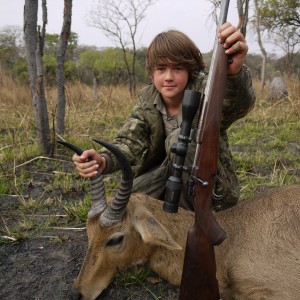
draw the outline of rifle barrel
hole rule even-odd
[[[218,151],[219,146],[220,126],[221,122],[228,63],[228,58],[223,47],[218,41],[216,36],[212,60],[205,89],[204,99],[201,108],[196,141],[197,145],[191,173],[191,179],[195,178],[194,199],[195,221],[188,232],[183,270],[179,300],[192,300],[196,299],[207,300],[216,300],[220,299],[219,294],[218,282],[216,276],[216,267],[214,249],[214,245],[218,245],[226,238],[226,234],[216,221],[213,216],[211,209],[215,177],[217,173]],[[219,26],[225,23],[228,14],[229,0],[223,0],[219,20]]]

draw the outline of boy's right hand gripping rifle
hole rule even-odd
[[[220,244],[226,238],[226,234],[216,221],[211,211],[214,186],[217,170],[220,128],[228,63],[229,59],[223,47],[216,38],[211,64],[204,95],[203,101],[200,105],[200,114],[198,126],[196,134],[196,148],[193,166],[192,166],[189,179],[192,192],[195,215],[195,221],[188,232],[179,300],[193,300],[198,299],[205,300],[209,299],[214,300],[220,299],[219,293],[218,282],[216,278],[216,267],[214,250],[214,246]],[[186,167],[177,168],[167,182],[167,189],[164,206],[164,209],[170,212],[176,212],[176,205],[178,206],[181,184],[180,180],[174,178],[174,174],[180,175],[177,170],[185,170]],[[229,0],[223,0],[219,20],[219,26],[226,22]],[[181,154],[175,151],[176,155],[175,162],[173,166],[185,161]],[[183,112],[183,117],[190,114]],[[183,103],[183,110],[185,106]]]

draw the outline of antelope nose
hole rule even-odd
[[[69,293],[68,298],[70,300],[80,300],[82,299],[82,295],[77,290],[73,288],[72,287]]]

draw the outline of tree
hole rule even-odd
[[[6,70],[10,70],[15,63],[23,56],[24,44],[23,35],[21,27],[15,26],[6,26],[0,29],[0,66],[6,69]]]
[[[45,38],[44,57],[44,65],[45,79],[47,80],[47,84],[50,85],[56,84],[57,53],[58,49],[60,46],[60,34],[46,34]],[[73,80],[78,78],[78,74],[76,70],[77,59],[75,50],[77,49],[78,39],[78,33],[71,32],[69,36],[67,47],[64,58],[63,69],[65,80]]]
[[[96,78],[105,84],[121,84],[128,80],[128,77],[126,73],[126,67],[124,62],[122,58],[123,53],[121,49],[115,48],[107,48],[101,51],[91,50],[84,51],[80,55],[80,66],[89,70],[93,77],[93,82]],[[131,57],[129,55],[128,59],[131,61]]]
[[[260,20],[260,26],[262,30],[266,30],[268,33],[268,39],[277,47],[281,48],[286,54],[288,59],[287,64],[288,72],[290,73],[292,69],[292,65],[294,54],[295,52],[299,51],[300,37],[300,2],[297,0],[255,0],[260,2],[258,2],[257,14],[259,14]]]
[[[251,0],[237,0],[237,10],[239,18],[239,22],[237,26],[246,38],[246,32],[248,21],[249,5],[249,1]],[[212,6],[211,11],[208,18],[212,19],[216,26],[217,28],[219,21],[219,12],[218,12],[221,6],[221,1],[217,0],[208,0],[208,2],[210,2]]]
[[[262,55],[262,59],[261,78],[261,82],[260,80],[261,87],[261,91],[262,93],[265,83],[265,74],[267,59],[267,53],[263,45],[261,35],[261,21],[258,3],[258,0],[254,0],[255,6],[255,11],[256,17],[254,22],[256,30],[258,42]]]
[[[207,1],[211,3],[211,6],[212,4],[211,10],[209,14],[208,19],[212,19],[212,20],[214,23],[217,29],[218,23],[218,10],[219,10],[221,6],[221,2],[218,0],[209,0]]]
[[[24,38],[23,34],[22,27],[18,26],[6,26],[0,29],[0,70],[6,73],[10,73],[10,75],[14,75],[23,81],[27,81],[28,78],[27,65],[25,57],[25,49]]]
[[[58,47],[60,35],[58,34],[49,34],[47,33],[45,37],[45,44],[44,53],[50,55],[51,55],[55,54]]]
[[[47,107],[44,89],[43,74],[43,52],[44,42],[47,20],[47,11],[46,0],[42,0],[42,26],[37,26],[38,0],[25,0],[24,13],[24,27],[25,45],[27,62],[29,74],[31,92],[33,97],[33,101],[35,124],[37,131],[37,135],[42,146],[45,155],[51,155],[50,130]]]
[[[249,0],[237,0],[237,7],[239,19],[239,23],[237,26],[240,30],[242,34],[246,37],[248,20],[249,6]]]
[[[296,53],[299,52],[299,38],[300,38],[296,31],[296,28],[293,26],[286,25],[288,26],[282,28],[279,32],[277,29],[272,35],[273,35],[273,43],[278,47],[282,49],[282,50],[285,54],[285,65],[283,69],[290,75],[293,73],[293,64],[294,58]]]
[[[37,20],[38,4],[38,0],[29,1],[31,0],[25,0],[24,11],[24,30],[25,48],[26,56],[28,67],[29,78],[30,82],[30,86],[32,97],[35,95],[36,91],[36,86],[35,88],[37,74],[36,65],[36,58],[35,54],[37,47]],[[38,108],[37,104],[33,102],[35,120],[35,124],[37,124]]]
[[[61,37],[61,35],[57,34],[46,34],[45,41],[46,42],[45,47],[45,54],[55,55],[59,46]],[[77,48],[78,44],[78,34],[74,32],[70,32],[67,45],[66,58],[69,59],[74,59],[74,50]],[[64,30],[64,26],[63,24],[62,31]]]
[[[298,0],[260,0],[260,15],[264,20],[264,24],[267,28],[272,29],[276,28],[281,29],[287,26],[287,25],[296,27],[300,28],[300,4]],[[299,36],[299,31],[298,34]]]
[[[64,0],[64,17],[62,29],[60,36],[59,43],[57,50],[56,69],[56,79],[57,85],[58,101],[56,117],[56,122],[57,132],[61,135],[64,131],[65,127],[64,123],[65,117],[65,107],[66,103],[65,90],[64,83],[65,85],[64,67],[65,57],[69,39],[71,31],[72,5],[72,0]]]
[[[119,48],[106,48],[102,50],[91,49],[87,49],[80,53],[79,58],[79,70],[82,75],[81,80],[89,84],[96,81],[102,84],[111,85],[117,85],[126,83],[129,79],[127,74],[126,69],[125,63],[123,59],[123,51]],[[136,82],[145,82],[146,75],[145,68],[145,57],[146,53],[145,49],[137,50],[135,71],[136,75]],[[129,53],[128,58],[130,63],[132,59],[131,53]],[[98,95],[94,95],[95,100]]]
[[[136,91],[136,70],[135,70],[137,46],[136,45],[136,38],[138,27],[145,17],[145,12],[149,6],[155,3],[155,0],[98,0],[97,5],[90,12],[89,22],[91,26],[98,28],[111,40],[123,50],[123,57],[129,78],[129,91],[132,96]],[[129,53],[132,57],[131,63],[129,60]]]

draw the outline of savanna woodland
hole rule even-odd
[[[147,18],[147,9],[157,1],[151,0],[95,0],[96,9],[89,14],[89,22],[116,43],[117,47],[99,49],[78,44],[78,35],[72,29],[72,0],[64,0],[64,9],[61,33],[47,35],[47,1],[24,0],[24,27],[8,26],[0,29],[0,271],[0,299],[65,299],[72,283],[78,274],[87,246],[85,223],[91,199],[89,181],[79,177],[71,161],[72,153],[56,143],[57,140],[66,140],[84,149],[95,147],[90,139],[94,137],[107,141],[112,139],[137,101],[136,92],[148,82],[145,70],[145,48],[137,48],[138,33]],[[256,106],[248,116],[232,125],[229,131],[229,137],[241,187],[241,201],[245,201],[262,190],[285,185],[300,184],[300,55],[299,51],[300,37],[299,0],[238,0],[237,5],[242,33],[255,35],[261,50],[260,55],[250,53],[247,57],[247,64],[252,72],[257,98]],[[102,299],[176,299],[179,289],[160,279],[144,265],[118,274]],[[119,182],[119,173],[105,177],[106,192],[109,196],[114,194]],[[265,45],[270,42],[280,49],[281,55],[266,52]],[[219,1],[208,0],[211,4],[213,17],[218,8]],[[210,65],[211,53],[203,53],[206,64]],[[38,8],[42,11],[41,23],[36,22]],[[280,79],[280,84],[272,85],[273,77]],[[276,95],[271,93],[280,86]]]

